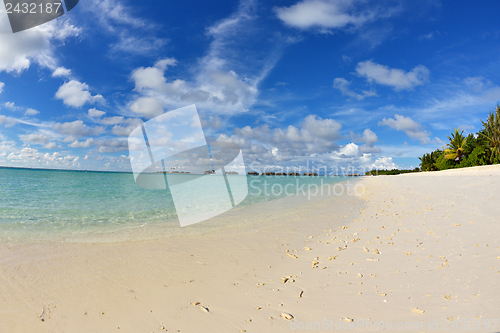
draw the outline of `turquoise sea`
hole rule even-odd
[[[169,190],[148,190],[137,186],[132,173],[120,173],[0,168],[0,241],[32,240],[60,240],[62,235],[76,235],[82,238],[100,233],[112,233],[119,230],[129,229],[129,234],[134,234],[134,229],[148,225],[164,225],[169,227],[172,235],[189,232],[204,227],[205,221],[185,228],[181,228],[176,217],[176,212]],[[345,181],[346,177],[291,177],[269,176],[232,176],[236,177],[246,177],[249,185],[249,195],[238,205],[236,209],[282,198],[288,195],[281,190],[287,186],[288,194],[306,191],[313,183],[318,186]],[[189,177],[189,175],[179,175],[179,177]]]

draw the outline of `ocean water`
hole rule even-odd
[[[121,230],[128,230],[127,235],[133,238],[134,230],[150,225],[160,225],[171,231],[162,234],[168,236],[198,232],[208,225],[213,229],[217,223],[203,222],[184,228],[180,227],[172,198],[168,189],[164,190],[143,189],[135,184],[133,173],[117,173],[0,168],[0,241],[35,240],[60,240],[72,236],[79,239],[91,239],[93,235],[105,233],[109,234]],[[321,186],[345,181],[346,177],[290,177],[268,176],[227,176],[231,177],[246,177],[249,189],[248,195],[236,208],[253,206],[258,207],[259,203],[276,200],[289,195],[302,195],[313,188],[316,192]],[[182,177],[193,177],[188,175],[178,175]]]

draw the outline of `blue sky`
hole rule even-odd
[[[8,21],[5,12],[0,12],[0,132],[0,165],[7,166],[130,171],[127,138],[129,133],[143,122],[162,113],[196,103],[207,136],[212,140],[235,142],[242,148],[246,162],[269,166],[325,165],[331,169],[350,166],[366,168],[408,168],[418,166],[418,156],[445,145],[447,136],[458,126],[467,133],[476,132],[500,98],[500,28],[497,22],[498,2],[385,0],[217,1],[150,1],[82,0],[70,13],[48,23],[14,35],[4,31]]]

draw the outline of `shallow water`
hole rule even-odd
[[[169,189],[163,190],[149,190],[137,186],[132,173],[116,173],[0,168],[0,241],[32,240],[43,239],[57,240],[71,235],[82,238],[99,233],[112,233],[118,230],[128,230],[127,234],[133,238],[134,229],[150,225],[163,225],[163,236],[197,233],[207,229],[217,228],[217,220],[198,223],[189,227],[181,228],[178,223],[176,211]],[[294,195],[305,195],[309,190],[314,191],[324,185],[345,181],[346,177],[290,177],[268,176],[227,176],[231,177],[247,177],[248,195],[236,208],[246,207],[286,197],[287,193]],[[247,213],[244,221],[233,217],[234,224],[251,223],[252,215]],[[178,175],[186,180],[194,175]],[[226,219],[219,219],[226,225],[230,222]]]

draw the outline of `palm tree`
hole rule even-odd
[[[442,151],[438,149],[430,153],[427,153],[420,157],[419,158],[421,162],[420,165],[422,171],[436,171],[437,169],[436,165],[435,165],[437,160],[442,153]]]
[[[447,145],[448,149],[445,149],[445,159],[454,160],[458,159],[461,163],[464,153],[464,147],[467,140],[463,135],[463,131],[461,132],[457,129],[455,129],[455,133],[447,138],[451,141]]]
[[[483,126],[483,130],[478,133],[488,140],[488,145],[487,149],[491,150],[490,159],[490,163],[492,163],[495,155],[500,153],[500,106],[497,104],[496,110],[492,112],[488,115],[487,121],[485,122],[481,120]]]

